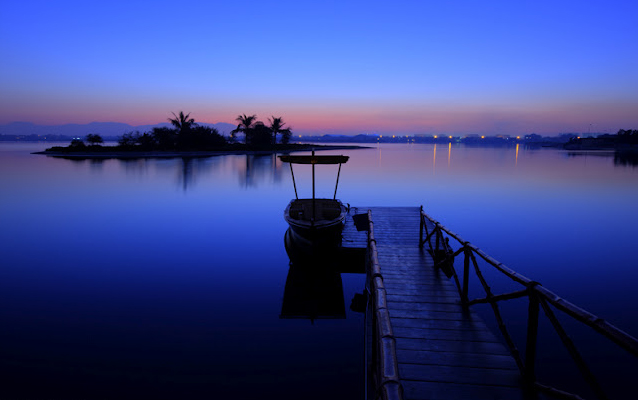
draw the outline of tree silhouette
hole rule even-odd
[[[272,118],[269,118],[270,125],[270,129],[272,133],[273,137],[273,144],[277,144],[277,134],[282,134],[282,142],[284,137],[287,133],[289,139],[291,132],[290,128],[282,128],[285,124],[282,117],[275,118],[277,117],[272,116]]]
[[[85,146],[85,145],[82,139],[77,138],[73,138],[70,144],[70,147],[79,148],[84,148]]]
[[[98,134],[88,134],[86,137],[87,142],[88,142],[92,145],[97,145],[101,143],[103,143],[103,138]]]
[[[138,139],[140,135],[141,135],[139,131],[134,131],[136,132],[129,132],[125,133],[119,138],[118,142],[119,146],[124,147],[132,147],[136,145],[138,143]]]
[[[272,130],[261,121],[257,121],[250,130],[250,134],[247,140],[247,144],[253,145],[259,147],[268,147],[272,142]]]
[[[222,147],[226,145],[226,139],[220,134],[216,128],[204,126],[196,126],[189,131],[188,140],[186,147],[194,149],[206,149],[218,147]]]
[[[135,141],[139,144],[140,148],[147,150],[151,149],[155,147],[157,143],[153,134],[154,133],[145,132],[142,134],[137,136]]]
[[[256,115],[252,115],[248,116],[244,114],[243,115],[239,115],[236,119],[239,123],[236,129],[231,132],[231,141],[236,141],[236,134],[240,132],[244,133],[245,137],[245,143],[249,143],[251,141],[250,137],[252,133],[253,125],[256,121]]]
[[[292,133],[291,128],[288,128],[282,132],[282,136],[281,143],[284,144],[288,144],[292,135]]]
[[[154,127],[151,132],[154,141],[160,150],[170,150],[175,148],[177,143],[177,135],[175,129],[171,129],[167,127]]]
[[[190,113],[184,115],[183,111],[180,111],[178,116],[173,111],[174,118],[168,118],[168,121],[177,129],[180,134],[186,132],[192,128],[195,124],[195,120],[192,118],[189,119]]]

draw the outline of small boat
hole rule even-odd
[[[332,155],[315,155],[313,151],[311,156],[280,156],[281,161],[290,163],[294,189],[296,198],[289,203],[284,212],[284,218],[290,227],[285,237],[287,248],[294,247],[303,251],[320,249],[338,248],[341,244],[341,234],[347,213],[347,209],[341,201],[336,198],[340,172],[342,164],[348,161],[349,157]],[[332,199],[326,198],[315,198],[315,165],[339,164],[334,196]],[[312,198],[299,198],[297,191],[292,164],[312,164]]]

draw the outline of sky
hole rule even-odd
[[[616,133],[618,129],[638,129],[638,2],[634,0],[440,1],[269,1],[265,0],[207,1],[18,1],[0,0],[0,124],[21,121],[50,125],[95,122],[121,122],[137,125],[165,122],[172,112],[184,110],[201,123],[234,122],[239,114],[256,114],[260,120],[281,116],[296,133],[376,133],[409,134],[456,133],[553,135],[566,132],[595,132]]]

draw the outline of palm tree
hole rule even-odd
[[[239,115],[236,119],[239,123],[236,129],[231,132],[231,141],[235,141],[237,133],[241,132],[245,134],[245,141],[246,143],[250,142],[249,137],[253,128],[253,123],[254,125],[256,119],[256,115],[252,115],[248,116],[244,114],[243,115]]]
[[[270,125],[270,129],[273,135],[273,144],[278,143],[276,138],[278,133],[283,136],[287,135],[289,136],[291,132],[290,128],[282,128],[285,124],[282,117],[275,118],[277,117],[272,116],[272,119],[269,118]]]
[[[189,130],[195,125],[195,120],[192,118],[189,119],[190,113],[184,115],[183,111],[180,111],[178,116],[173,111],[174,119],[168,117],[168,121],[181,133]]]

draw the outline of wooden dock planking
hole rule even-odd
[[[526,398],[520,386],[520,376],[518,368],[506,348],[485,325],[481,318],[461,306],[458,293],[453,281],[435,268],[430,254],[418,247],[420,216],[420,209],[416,207],[356,207],[359,214],[371,209],[379,263],[387,296],[387,306],[395,340],[399,375],[405,399],[415,400],[428,399],[521,399]],[[350,242],[360,244],[360,232],[356,232]]]
[[[357,231],[356,227],[353,220],[352,216],[358,213],[364,212],[364,210],[359,209],[355,208],[351,208],[350,212],[348,213],[344,227],[342,233],[342,247],[349,249],[367,249],[367,235],[365,231]]]

